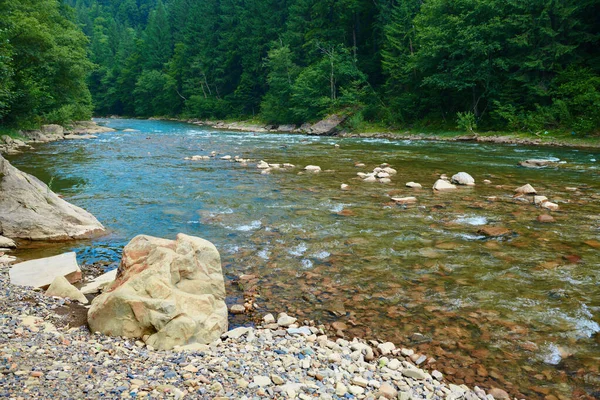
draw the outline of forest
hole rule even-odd
[[[392,128],[469,129],[529,132],[560,130],[579,133],[597,133],[600,125],[600,0],[161,0],[0,0],[0,123],[24,128],[43,122],[58,122],[107,115],[212,119],[254,119],[274,124],[311,122],[333,112],[346,116],[348,129],[359,129],[369,122]]]

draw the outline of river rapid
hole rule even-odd
[[[323,137],[299,135],[224,131],[175,122],[117,119],[98,120],[116,130],[89,141],[65,141],[36,145],[36,150],[9,157],[15,166],[40,178],[71,202],[93,213],[109,230],[109,234],[94,240],[54,244],[26,244],[16,255],[26,259],[76,250],[80,263],[102,262],[110,269],[117,265],[122,247],[138,233],[173,239],[179,231],[212,241],[220,251],[232,303],[240,300],[241,292],[232,282],[243,273],[258,275],[259,313],[282,311],[324,323],[339,321],[346,323],[345,337],[359,336],[392,341],[436,358],[431,367],[439,370],[454,383],[504,388],[511,394],[529,398],[600,398],[600,154],[595,150],[466,143]],[[463,170],[475,178],[476,186],[436,194],[430,189],[440,174],[452,175]],[[528,183],[561,207],[553,213],[513,197],[515,188]],[[361,182],[356,172],[369,172],[384,162],[398,171],[389,184]],[[533,158],[551,158],[559,163],[554,167],[538,169],[519,168],[518,161]],[[513,234],[499,238],[488,238],[477,232],[484,226],[507,227]],[[256,161],[296,164],[296,168],[260,173]],[[405,206],[395,204],[390,197],[416,196],[417,204]],[[219,159],[226,154],[256,160],[247,164]],[[214,151],[218,156],[204,161],[183,160],[194,155],[208,155]],[[308,164],[321,166],[322,173],[301,173]],[[551,213],[555,223],[540,223],[536,217]],[[410,181],[422,183],[423,190],[404,187]],[[339,190],[342,183],[350,185],[350,191]]]

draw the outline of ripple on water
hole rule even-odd
[[[462,215],[453,221],[456,223],[476,226],[485,225],[488,223],[488,219],[486,217],[480,216],[472,216]]]
[[[260,220],[257,220],[253,221],[249,224],[240,225],[235,227],[228,227],[226,228],[230,229],[242,232],[247,232],[259,229],[262,225],[262,223]]]

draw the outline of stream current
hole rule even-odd
[[[345,335],[386,340],[436,358],[432,365],[454,383],[503,388],[512,394],[530,398],[600,398],[600,153],[594,150],[489,144],[325,137],[285,134],[224,131],[175,122],[117,119],[103,119],[97,121],[118,130],[89,141],[65,141],[36,145],[36,150],[10,157],[10,161],[17,167],[40,178],[69,201],[91,212],[110,230],[108,234],[92,241],[27,245],[16,254],[23,258],[35,258],[75,250],[81,263],[103,262],[109,268],[117,267],[122,247],[138,233],[174,239],[178,231],[208,239],[220,250],[231,303],[239,300],[240,294],[230,282],[244,273],[258,276],[260,313],[285,311],[300,317],[326,323],[338,320],[349,325]],[[441,173],[450,176],[463,170],[474,176],[477,186],[436,194],[430,189]],[[561,207],[553,213],[513,197],[515,188],[528,183]],[[398,171],[390,184],[361,182],[356,172],[369,172],[384,162]],[[532,158],[554,159],[558,166],[540,169],[519,168],[518,161]],[[255,162],[293,163],[297,167],[261,174]],[[477,232],[484,226],[507,227],[513,234],[492,239]],[[417,196],[417,204],[405,206],[395,205],[391,197]],[[226,155],[254,159],[248,165],[219,159]],[[208,155],[214,151],[218,155],[208,161],[183,160],[194,155]],[[321,166],[322,173],[299,173],[308,164]],[[555,223],[541,223],[535,219],[542,214],[552,214]],[[404,187],[410,181],[422,183],[423,190]],[[339,190],[342,183],[350,184],[350,191]]]

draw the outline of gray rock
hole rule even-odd
[[[17,169],[0,155],[0,224],[3,236],[35,240],[60,240],[85,237],[95,233],[101,232],[105,229],[96,218],[88,212],[61,199],[42,182],[36,178]]]
[[[15,248],[17,247],[15,243],[12,239],[4,237],[5,236],[0,236],[0,248]]]
[[[338,130],[338,126],[345,120],[345,118],[335,114],[329,116],[323,120],[316,123],[309,128],[308,133],[315,135],[332,135]]]
[[[11,284],[21,286],[31,286],[37,288],[50,286],[57,277],[64,277],[71,283],[79,281],[82,275],[76,259],[76,255],[73,251],[56,256],[27,261],[16,264],[9,270]]]

